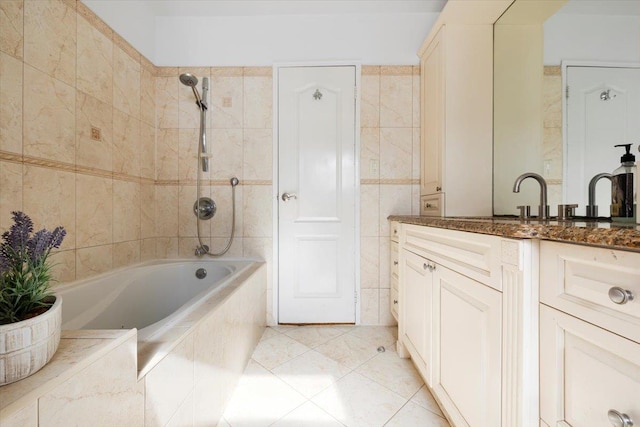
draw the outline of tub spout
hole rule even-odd
[[[201,257],[209,252],[209,248],[207,245],[203,245],[201,246],[197,246],[195,250],[195,255],[199,257]]]

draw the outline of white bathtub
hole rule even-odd
[[[254,261],[246,260],[162,260],[118,270],[97,277],[60,286],[55,291],[63,298],[62,328],[66,330],[87,329],[138,329],[138,341],[143,342],[152,339],[192,312],[199,304],[218,292],[235,277],[251,266]],[[204,279],[196,278],[196,271],[202,268],[208,273]]]

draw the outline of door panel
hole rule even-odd
[[[567,109],[566,167],[564,171],[565,193],[565,203],[578,203],[577,215],[585,215],[585,207],[588,203],[587,192],[583,190],[593,176],[603,172],[610,173],[620,165],[620,158],[624,151],[622,147],[613,147],[617,144],[637,143],[640,133],[640,121],[636,118],[640,117],[640,68],[599,67],[595,66],[567,66],[566,79],[568,88]],[[611,202],[611,183],[605,179],[598,182],[596,194],[596,203],[599,207],[599,216],[609,216],[609,209]],[[631,152],[637,155],[637,148],[634,144]]]
[[[294,67],[280,68],[278,74],[279,213],[279,323],[355,323],[355,66],[339,66],[335,67]],[[283,193],[289,193],[292,197],[283,201]]]

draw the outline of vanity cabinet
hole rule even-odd
[[[537,282],[533,268],[537,265],[535,241],[506,239],[500,237],[407,224],[402,224],[399,243],[400,255],[399,285],[401,290],[399,333],[400,348],[407,352],[452,424],[456,426],[531,426],[539,422],[537,393],[538,375],[537,343],[538,301]]]
[[[493,27],[489,23],[476,25],[444,24],[435,27],[419,52],[421,63],[421,215],[438,216],[479,216],[492,214],[492,158],[492,87]]]
[[[540,309],[540,415],[542,422],[550,426],[558,425],[580,427],[623,425],[626,417],[637,426],[640,422],[640,300],[640,254],[623,251],[542,241],[540,251],[541,304]],[[616,425],[610,417],[619,421]]]

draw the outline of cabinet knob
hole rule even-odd
[[[398,230],[396,229],[393,230],[394,235],[398,234]]]
[[[425,270],[429,269],[429,265],[428,267],[427,263],[423,263],[423,269]]]
[[[608,290],[608,295],[611,301],[617,304],[622,305],[634,299],[634,295],[630,290],[626,290],[620,287],[613,287]]]
[[[611,424],[615,427],[630,427],[634,426],[634,424],[630,417],[626,414],[618,412],[617,410],[612,409],[608,411],[608,418]]]
[[[393,265],[398,265],[398,261],[394,260],[393,263]]]
[[[437,190],[438,192],[442,190],[442,187],[441,186],[437,186],[436,188],[436,192]]]
[[[394,302],[392,303],[397,305],[398,304],[398,300],[393,299],[395,300],[392,301]]]
[[[427,208],[431,208],[433,205],[430,203],[426,203],[425,206]]]

